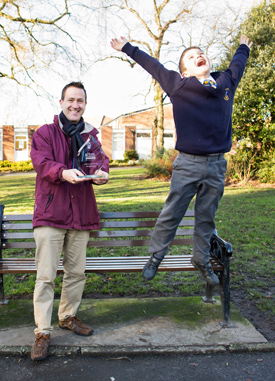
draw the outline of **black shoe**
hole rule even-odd
[[[215,273],[214,272],[210,263],[210,262],[205,263],[207,264],[202,264],[191,258],[191,262],[194,267],[201,272],[202,275],[208,284],[214,286],[219,284],[219,279]]]
[[[154,255],[153,254],[145,265],[142,272],[143,278],[146,280],[152,280],[155,276],[157,272],[159,266],[161,262],[161,260],[154,257]]]

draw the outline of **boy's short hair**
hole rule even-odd
[[[87,94],[83,84],[82,83],[82,82],[77,81],[79,82],[72,82],[68,84],[62,89],[61,96],[61,100],[64,100],[66,91],[69,87],[75,87],[83,90],[85,95],[85,101],[87,101]]]
[[[187,52],[193,49],[197,49],[201,50],[201,48],[197,46],[192,46],[190,47],[185,49],[181,55],[179,62],[179,70],[181,74],[186,70],[185,66],[184,65],[184,58]]]

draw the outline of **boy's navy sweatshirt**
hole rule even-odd
[[[210,74],[216,81],[218,86],[217,89],[207,86],[202,85],[200,81],[195,77],[183,78],[178,72],[167,69],[158,61],[136,47],[132,46],[130,43],[126,43],[122,50],[140,65],[158,81],[162,88],[170,98],[172,104],[175,124],[177,134],[176,149],[185,153],[197,155],[205,155],[217,153],[224,153],[230,151],[232,143],[232,111],[234,94],[243,74],[250,50],[245,44],[240,45],[235,54],[228,68],[223,72],[214,72]]]

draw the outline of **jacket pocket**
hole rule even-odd
[[[50,194],[47,201],[45,208],[44,212],[45,210],[45,213],[53,197],[53,194]]]

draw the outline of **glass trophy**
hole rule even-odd
[[[103,178],[106,176],[96,174],[102,167],[106,158],[104,153],[100,145],[92,135],[90,135],[86,142],[82,145],[77,154],[77,162],[78,168],[83,174],[83,176],[78,176],[81,178],[92,178],[90,179],[99,178]]]

